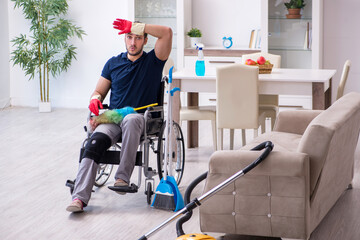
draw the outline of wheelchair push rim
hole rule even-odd
[[[110,176],[113,168],[113,165],[111,164],[99,164],[97,171],[95,180],[94,184],[96,187],[100,187],[104,185],[106,183]]]
[[[182,131],[178,123],[173,121],[174,135],[175,138],[173,151],[172,154],[174,160],[172,165],[173,169],[171,170],[178,185],[179,185],[182,179],[184,170],[185,160],[185,150],[184,139]],[[165,138],[164,133],[165,135],[165,128],[166,124],[165,123],[162,125],[158,140],[157,153],[157,162],[159,178],[160,180],[163,178],[164,168],[163,170],[164,164],[164,153],[165,145],[164,147]],[[169,166],[169,164],[166,165]]]

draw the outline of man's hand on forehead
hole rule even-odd
[[[113,23],[113,27],[118,30],[120,30],[119,35],[126,33],[129,33],[137,35],[144,35],[144,31],[145,25],[144,23],[133,23],[130,21],[123,19],[121,19],[117,18]]]

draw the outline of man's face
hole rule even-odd
[[[147,38],[143,38],[145,37],[142,35],[137,35],[130,33],[129,33],[125,35],[125,42],[127,51],[130,56],[136,56],[142,53],[144,45],[147,43]]]

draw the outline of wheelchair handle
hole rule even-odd
[[[174,66],[172,66],[169,71],[169,76],[168,83],[172,83],[172,75]]]
[[[174,94],[176,91],[180,91],[180,88],[177,87],[173,88],[170,92],[171,96],[174,96]]]

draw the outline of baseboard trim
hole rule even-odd
[[[10,106],[10,98],[3,98],[5,99],[0,99],[0,109],[2,109]]]

